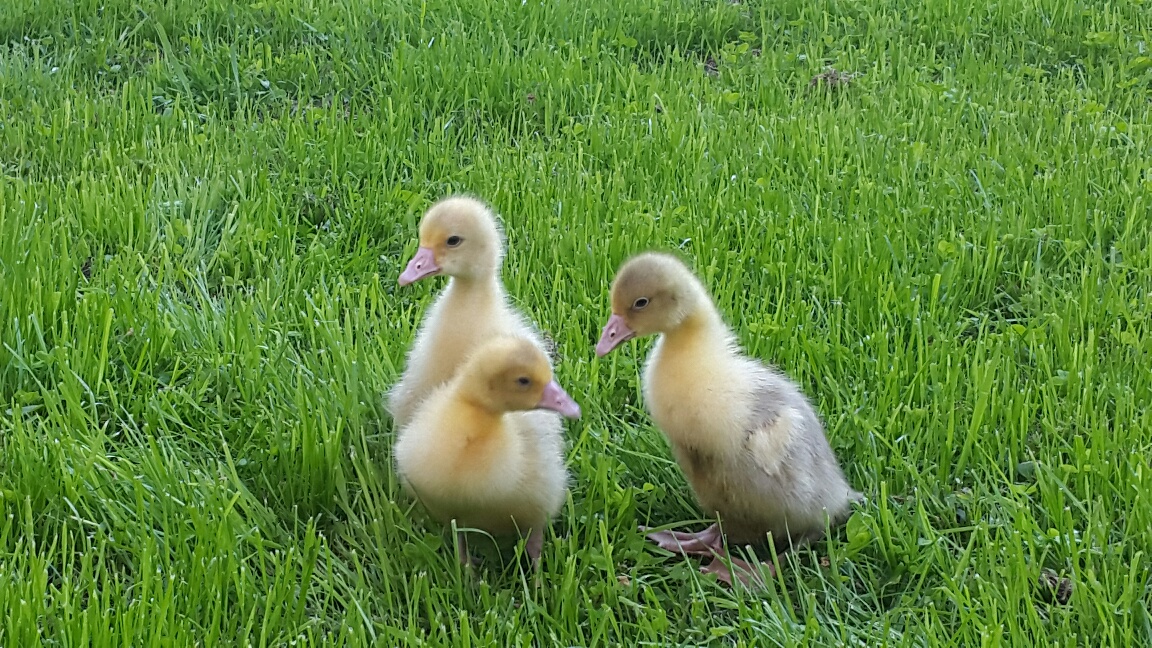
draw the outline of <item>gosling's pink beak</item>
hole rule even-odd
[[[601,337],[595,348],[596,355],[602,357],[610,352],[619,345],[626,341],[636,337],[636,333],[627,325],[622,317],[616,314],[612,314],[603,330]]]
[[[581,417],[581,410],[579,406],[563,389],[554,379],[545,386],[542,398],[537,405],[538,408],[549,409],[555,411],[568,418],[577,419]]]
[[[399,285],[406,286],[425,277],[438,273],[442,269],[436,264],[434,253],[430,248],[424,247],[420,247],[403,272],[399,277]]]

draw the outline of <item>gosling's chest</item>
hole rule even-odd
[[[705,423],[705,414],[702,402],[691,389],[682,389],[680,385],[671,385],[649,384],[645,390],[645,398],[654,421],[662,428],[669,432],[685,428],[701,427]]]
[[[665,365],[653,367],[645,383],[644,395],[654,421],[665,433],[674,438],[687,436],[696,437],[722,422],[723,412],[714,405],[722,399],[711,376],[691,369]]]
[[[644,389],[645,400],[653,420],[671,440],[720,452],[730,452],[732,443],[737,442],[746,426],[748,414],[748,400],[745,387],[735,376],[725,363],[714,360],[701,360],[698,354],[664,354],[659,347],[645,370]]]
[[[448,380],[459,366],[484,340],[492,337],[497,333],[490,324],[461,316],[461,317],[442,320],[437,328],[430,337],[430,351],[436,359],[431,370],[429,378],[436,383]]]

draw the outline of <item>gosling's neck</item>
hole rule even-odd
[[[502,429],[503,412],[497,411],[490,406],[484,399],[464,388],[457,387],[457,397],[454,401],[452,418],[459,423],[459,433],[469,438],[475,438],[489,435]]]
[[[478,272],[474,274],[454,276],[450,278],[446,291],[448,295],[460,298],[499,298],[503,292],[498,272],[496,269]]]
[[[691,312],[675,327],[664,332],[661,346],[665,353],[678,353],[698,351],[715,351],[726,350],[729,346],[732,338],[730,330],[715,310],[702,304]]]

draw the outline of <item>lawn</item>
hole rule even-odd
[[[1146,1],[654,0],[646,2],[307,0],[160,2],[153,0],[20,0],[0,4],[0,603],[0,645],[655,645],[1129,646],[1152,643],[1152,252],[1152,10]],[[397,377],[421,316],[444,279],[399,288],[396,279],[416,247],[416,222],[432,201],[457,190],[481,195],[502,216],[510,243],[503,274],[509,293],[558,344],[557,378],[585,410],[566,426],[571,498],[546,538],[541,577],[491,550],[475,575],[458,568],[449,535],[401,492],[390,466],[393,426],[380,398]],[[869,498],[831,538],[785,558],[765,591],[731,590],[645,542],[636,525],[704,524],[681,473],[641,403],[639,373],[651,338],[597,360],[592,348],[609,313],[607,286],[622,259],[642,249],[676,249],[693,263],[748,351],[787,372],[812,396],[851,482]]]

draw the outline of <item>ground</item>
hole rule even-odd
[[[1152,255],[1152,56],[1147,2],[885,0],[402,2],[37,0],[0,6],[0,605],[0,645],[602,645],[1135,645],[1151,643],[1152,464]],[[584,408],[584,419],[567,424],[571,500],[547,537],[540,579],[492,551],[475,575],[459,571],[448,535],[401,494],[390,466],[391,423],[379,399],[396,378],[420,316],[443,280],[397,287],[423,209],[453,190],[479,194],[503,216],[510,244],[503,274],[510,294],[556,342],[558,379]],[[676,249],[693,262],[748,351],[792,375],[814,399],[851,482],[869,496],[845,527],[807,551],[785,558],[764,592],[732,591],[645,543],[637,524],[704,526],[666,445],[639,402],[639,368],[651,341],[634,342],[603,360],[593,356],[615,267],[631,252]]]

